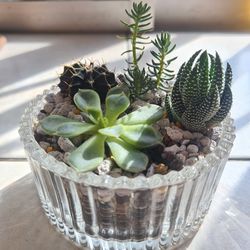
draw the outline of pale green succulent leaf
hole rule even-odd
[[[47,134],[52,135],[61,136],[70,138],[71,137],[77,136],[84,133],[91,132],[95,131],[96,127],[95,125],[84,122],[81,122],[61,116],[57,115],[50,115],[42,120],[41,122],[41,126],[42,128]]]
[[[94,90],[86,89],[79,89],[77,93],[74,96],[74,101],[76,105],[81,111],[85,112],[89,115],[91,115],[94,119],[95,123],[97,123],[97,122],[102,115],[101,105],[99,96]]]
[[[120,139],[114,138],[109,137],[108,139],[107,137],[107,143],[111,151],[113,157],[118,166],[123,169],[129,172],[136,173],[143,172],[146,168],[149,160],[147,156],[147,155],[135,149],[132,146]]]
[[[116,124],[130,125],[143,124],[151,124],[161,119],[164,113],[164,109],[157,105],[152,104],[148,104],[148,105],[142,107],[122,117],[117,120]]]
[[[107,137],[102,135],[98,134],[93,136],[88,139],[79,147],[71,153],[69,157],[68,162],[73,168],[80,172],[85,172],[93,170],[97,168],[102,162],[104,157],[105,151],[104,143],[106,138]]]
[[[123,126],[121,125],[114,125],[114,126],[103,128],[98,130],[99,133],[103,135],[114,137],[118,137],[122,134],[123,128]]]
[[[111,94],[107,96],[106,101],[106,111],[105,116],[109,121],[111,124],[129,107],[130,103],[130,102],[127,96],[122,92],[121,93],[115,94]]]
[[[121,138],[128,143],[136,147],[137,148],[144,148],[152,146],[157,144],[160,143],[161,139],[162,139],[160,135],[152,126],[143,124],[139,124],[141,125],[127,125],[123,126],[123,129],[121,134],[120,137]]]

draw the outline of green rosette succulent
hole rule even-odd
[[[231,90],[232,74],[231,66],[228,63],[224,74],[221,60],[217,52],[215,57],[205,51],[200,54],[198,50],[188,61],[182,65],[178,73],[176,81],[171,92],[166,99],[166,108],[170,116],[173,120],[178,121],[187,129],[191,131],[198,131],[203,132],[219,124],[227,115],[231,108],[232,102],[232,94]]]
[[[103,114],[101,107],[101,102],[98,94],[93,90],[79,90],[74,97],[74,101],[76,105],[88,118],[88,122],[80,122],[62,116],[54,115],[49,116],[41,121],[41,127],[47,134],[70,138],[84,134],[88,136],[87,140],[70,154],[68,161],[69,164],[78,171],[85,172],[96,169],[102,162],[105,157],[105,143],[109,148],[113,159],[119,167],[129,172],[136,173],[145,170],[149,160],[146,154],[139,150],[145,148],[152,146],[161,142],[161,135],[150,125],[162,117],[164,112],[162,108],[156,105],[150,104],[144,106],[133,112],[121,116],[127,109],[130,105],[129,98],[117,87],[109,91],[105,101],[105,114]]]

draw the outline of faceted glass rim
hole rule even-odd
[[[155,174],[149,177],[141,176],[130,178],[125,176],[117,177],[116,178],[108,175],[97,175],[92,172],[80,173],[63,162],[57,160],[52,156],[46,153],[40,146],[34,138],[33,125],[37,120],[37,115],[45,103],[45,97],[51,93],[57,93],[60,89],[56,86],[52,86],[50,90],[45,90],[42,95],[38,95],[35,99],[30,102],[26,108],[20,122],[19,134],[28,158],[31,164],[34,162],[38,163],[40,166],[51,171],[57,175],[61,176],[75,182],[90,186],[95,186],[112,189],[150,189],[163,186],[170,186],[179,184],[193,180],[199,176],[204,172],[210,171],[213,167],[217,167],[221,164],[225,164],[231,151],[235,137],[235,128],[233,119],[228,116],[221,124],[222,133],[219,142],[214,151],[210,153],[195,163],[194,165],[185,167],[179,171],[172,171],[165,175]]]

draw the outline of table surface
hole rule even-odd
[[[27,103],[44,89],[58,83],[58,76],[62,71],[63,65],[79,59],[89,59],[101,62],[108,62],[109,69],[115,69],[117,73],[127,66],[120,55],[128,46],[127,41],[119,40],[113,34],[85,35],[40,35],[6,34],[8,42],[4,48],[0,50],[0,220],[1,224],[0,233],[0,250],[32,250],[79,249],[71,243],[65,240],[49,223],[44,215],[40,206],[28,164],[24,159],[25,155],[17,133],[20,117]],[[232,65],[234,76],[233,87],[234,101],[231,113],[235,120],[237,137],[231,155],[231,160],[227,164],[210,210],[200,230],[190,245],[182,248],[190,250],[250,250],[250,202],[249,198],[250,182],[250,124],[250,73],[249,69],[250,61],[250,33],[172,33],[172,40],[177,46],[175,53],[180,57],[173,63],[173,68],[177,68],[193,54],[197,49],[206,48],[211,53],[218,51],[223,61],[227,61]],[[150,58],[150,45],[146,51],[142,65]],[[154,38],[155,34],[150,35]]]

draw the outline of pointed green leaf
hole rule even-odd
[[[216,84],[218,88],[220,95],[221,97],[224,90],[225,84],[225,83],[223,79],[223,72],[221,60],[217,52],[216,51],[215,64],[215,69],[214,76],[212,80],[212,84]]]
[[[94,90],[86,89],[79,89],[79,91],[75,94],[74,99],[74,101],[77,107],[81,110],[92,116],[96,122],[97,122],[102,115],[101,105],[99,96]]]
[[[135,149],[131,146],[125,142],[119,139],[111,137],[107,139],[107,142],[115,161],[119,167],[129,172],[136,173],[141,172],[145,170],[149,161],[147,155]]]
[[[148,104],[148,105],[142,107],[122,117],[117,120],[116,124],[130,125],[143,124],[151,124],[157,121],[163,117],[164,111],[160,106],[152,104]]]
[[[79,147],[71,153],[68,161],[70,165],[78,171],[81,172],[85,172],[93,170],[97,168],[99,164],[103,161],[105,149],[104,151],[104,143],[106,138],[107,137],[102,135],[98,134],[91,137],[87,140]]]
[[[142,124],[138,125],[127,125],[123,126],[123,129],[121,134],[120,137],[121,138],[128,143],[136,147],[137,148],[144,148],[152,146],[157,144],[161,142],[161,137],[159,133],[151,126],[149,125]]]
[[[67,137],[72,137],[88,132],[96,130],[96,126],[85,122],[81,122],[61,116],[57,115],[50,115],[42,120],[41,122],[41,126],[42,128],[47,134],[52,135]]]
[[[225,74],[225,84],[231,86],[232,80],[232,71],[231,67],[229,63],[227,63],[227,66]]]
[[[100,129],[98,131],[100,134],[113,137],[119,137],[121,134],[123,130],[123,126],[121,125],[116,125],[114,126],[108,127]]]
[[[220,108],[216,114],[207,122],[207,126],[211,127],[218,124],[219,123],[225,119],[231,108],[232,104],[232,93],[229,85],[227,83],[225,86],[224,92],[222,96],[220,104]]]
[[[111,124],[117,119],[120,114],[121,114],[129,107],[130,103],[130,102],[127,96],[122,92],[118,94],[112,94],[107,96],[106,101],[106,111],[105,116]]]

